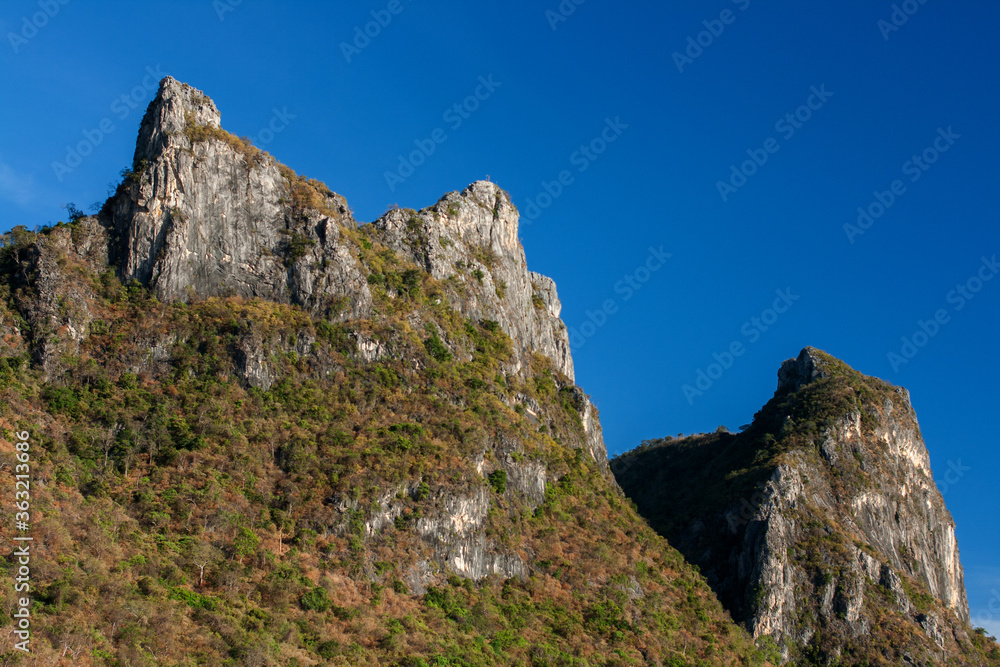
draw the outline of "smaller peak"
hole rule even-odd
[[[489,180],[477,180],[466,187],[462,192],[462,196],[471,197],[481,202],[488,203],[493,206],[499,198],[507,203],[511,202],[509,194],[497,184]]]
[[[778,371],[778,392],[796,391],[802,386],[829,375],[826,369],[828,358],[833,359],[828,354],[808,345],[801,350],[797,358],[785,360]]]
[[[202,126],[221,127],[221,116],[218,109],[212,100],[201,91],[168,75],[162,79],[156,96],[149,105],[141,123],[134,159],[136,165],[142,160],[152,160],[165,149],[172,135],[183,133],[189,122]]]

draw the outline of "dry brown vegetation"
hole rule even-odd
[[[444,287],[358,235],[370,272],[384,278],[376,287],[379,319],[343,323],[317,319],[298,307],[230,298],[163,305],[143,288],[64,263],[94,288],[91,329],[77,352],[50,361],[48,376],[30,357],[22,336],[5,327],[0,362],[0,458],[5,488],[11,488],[12,431],[29,429],[35,449],[33,604],[36,657],[50,664],[113,665],[717,665],[760,664],[764,656],[728,617],[700,576],[638,517],[596,462],[584,453],[582,428],[570,384],[539,356],[525,377],[502,371],[512,343],[494,323],[466,321],[439,298]],[[498,548],[514,550],[531,566],[527,578],[466,580],[441,572],[425,593],[412,592],[407,571],[420,560],[432,560],[432,546],[413,531],[416,518],[434,513],[445,496],[483,487],[493,500],[486,533]],[[516,455],[547,466],[545,502],[534,510],[525,498],[482,477],[472,462],[485,455],[489,470],[498,467],[498,441],[517,442]],[[0,248],[0,317],[26,327],[20,305],[32,299],[32,282],[14,278],[30,264],[31,237]],[[240,376],[237,349],[248,341],[260,346],[275,379],[268,389],[251,388]],[[386,494],[404,507],[400,518],[372,534],[364,525]],[[355,350],[359,337],[376,337],[392,350],[388,357],[364,363]],[[520,393],[542,406],[537,419],[513,408]],[[150,347],[166,340],[167,359],[151,359]],[[4,584],[3,601],[12,608],[12,588]],[[8,650],[0,659],[14,665],[19,656]],[[10,538],[10,521],[3,522],[0,535]],[[15,561],[2,562],[8,580]]]

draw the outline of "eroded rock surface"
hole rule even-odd
[[[882,637],[902,655],[908,648],[929,660],[939,648],[954,654],[967,637],[970,619],[954,524],[931,474],[929,458],[907,391],[856,372],[818,349],[805,348],[797,358],[782,363],[776,394],[744,432],[654,441],[611,462],[620,485],[658,529],[703,570],[724,603],[755,637],[769,636],[782,645],[786,659],[796,659],[806,651],[830,658],[874,643],[872,637]],[[929,641],[908,646],[901,638],[914,631]]]

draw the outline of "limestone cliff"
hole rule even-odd
[[[111,228],[116,236],[113,256],[124,280],[135,279],[148,286],[163,300],[231,295],[302,304],[318,312],[335,317],[363,317],[370,311],[371,299],[361,266],[342,238],[342,229],[355,227],[345,201],[325,188],[310,188],[267,155],[220,129],[220,115],[213,102],[199,91],[167,77],[142,120],[131,173],[110,203]],[[307,187],[311,200],[303,200],[301,191]]]
[[[106,327],[96,306],[110,270],[140,291],[147,288],[164,305],[231,297],[299,306],[321,321],[343,325],[353,361],[371,366],[400,363],[422,371],[427,365],[425,348],[413,349],[413,330],[440,342],[440,354],[471,362],[480,351],[466,340],[473,322],[497,328],[509,337],[511,349],[501,365],[502,400],[541,432],[562,433],[565,413],[553,415],[532,392],[510,390],[519,382],[544,379],[573,416],[560,444],[567,449],[581,449],[607,475],[607,457],[594,404],[573,382],[573,368],[554,281],[529,270],[517,235],[518,215],[506,192],[491,182],[479,181],[420,211],[394,208],[370,225],[357,225],[344,199],[319,182],[301,177],[266,153],[221,129],[217,106],[199,90],[166,77],[141,122],[132,168],[98,216],[48,230],[19,251],[13,288],[28,330],[15,338],[31,349],[39,365],[57,376],[67,355],[79,355],[82,343]],[[557,473],[525,455],[524,440],[498,434],[479,439],[465,463],[478,484],[454,485],[431,495],[414,531],[431,551],[408,574],[413,590],[420,590],[443,570],[477,579],[490,575],[523,576],[530,570],[531,559],[487,536],[487,515],[497,507],[483,480],[499,470],[506,475],[505,498],[530,512],[538,508]],[[266,326],[252,319],[238,323],[225,352],[230,370],[246,387],[267,391],[287,373],[282,368],[286,354],[303,358],[320,376],[334,376],[344,369],[321,349],[321,337],[306,327],[289,340],[269,334]],[[190,343],[181,331],[149,331],[133,340],[139,347],[115,360],[124,372],[162,378],[171,372],[179,347]],[[398,519],[418,485],[396,482],[377,500],[378,512],[362,511],[371,537]],[[331,500],[341,516],[328,527],[339,531],[363,509],[356,498],[337,496]],[[455,329],[449,307],[469,324]]]
[[[633,511],[610,475],[596,408],[576,385],[554,282],[528,270],[517,234],[517,212],[499,186],[479,181],[423,210],[393,209],[373,224],[356,225],[344,199],[221,129],[218,110],[201,92],[167,78],[142,121],[133,167],[99,214],[33,232],[20,228],[0,236],[0,474],[11,489],[18,460],[12,433],[28,431],[32,450],[32,654],[47,665],[70,659],[121,664],[345,665],[764,665],[775,656],[732,622],[702,577]],[[13,544],[14,521],[0,523],[0,538]],[[19,604],[9,585],[0,596],[9,609]],[[0,565],[10,577],[19,564],[10,557]],[[20,660],[8,651],[0,662]]]
[[[798,357],[781,364],[776,394],[741,434],[722,433],[649,442],[611,462],[620,485],[659,531],[700,567],[729,609],[756,637],[769,636],[783,646],[785,657],[800,661],[889,659],[936,665],[942,655],[960,659],[969,641],[969,614],[953,521],[932,478],[928,456],[907,391],[856,372],[823,352],[807,347]]]
[[[163,301],[233,295],[299,304],[332,319],[366,318],[372,315],[372,297],[367,278],[374,271],[359,259],[356,224],[345,199],[318,182],[300,177],[267,154],[221,129],[221,115],[209,97],[189,86],[167,77],[142,120],[132,170],[105,211],[114,235],[112,255],[123,279],[149,286]],[[566,328],[559,318],[560,305],[552,279],[529,271],[517,234],[518,214],[506,193],[493,183],[477,181],[461,193],[449,193],[433,207],[417,213],[411,209],[394,209],[363,229],[441,281],[450,281],[449,301],[466,317],[496,321],[517,345],[514,373],[529,365],[532,351],[548,356],[568,379],[574,379]]]
[[[447,194],[431,208],[416,212],[401,209],[390,211],[373,223],[382,241],[388,246],[407,256],[439,280],[452,281],[458,288],[452,303],[466,316],[497,321],[520,348],[519,359],[530,359],[531,350],[537,351],[552,359],[560,371],[572,380],[574,374],[566,327],[559,318],[561,307],[553,280],[528,270],[524,250],[518,238],[518,213],[507,193],[492,183],[481,180],[462,191]]]

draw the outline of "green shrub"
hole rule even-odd
[[[290,267],[307,254],[310,248],[315,246],[316,242],[303,233],[297,231],[281,230],[281,233],[286,236],[281,245],[281,250],[285,256],[285,265]]]
[[[320,586],[316,586],[300,597],[299,603],[302,608],[307,611],[312,611],[325,612],[330,609],[332,603],[328,597],[326,590]]]
[[[428,338],[424,340],[424,345],[427,352],[432,358],[439,362],[443,363],[451,360],[454,357],[441,340],[436,331],[431,330]]]
[[[63,413],[70,413],[74,411],[79,403],[79,396],[76,391],[68,387],[59,387],[47,386],[43,392],[43,397],[48,404],[50,409],[56,412]]]
[[[502,468],[491,473],[488,477],[489,484],[497,494],[502,494],[506,492],[507,474]]]
[[[316,653],[322,658],[328,660],[334,658],[339,653],[340,645],[336,640],[328,640],[319,644],[316,649]]]

